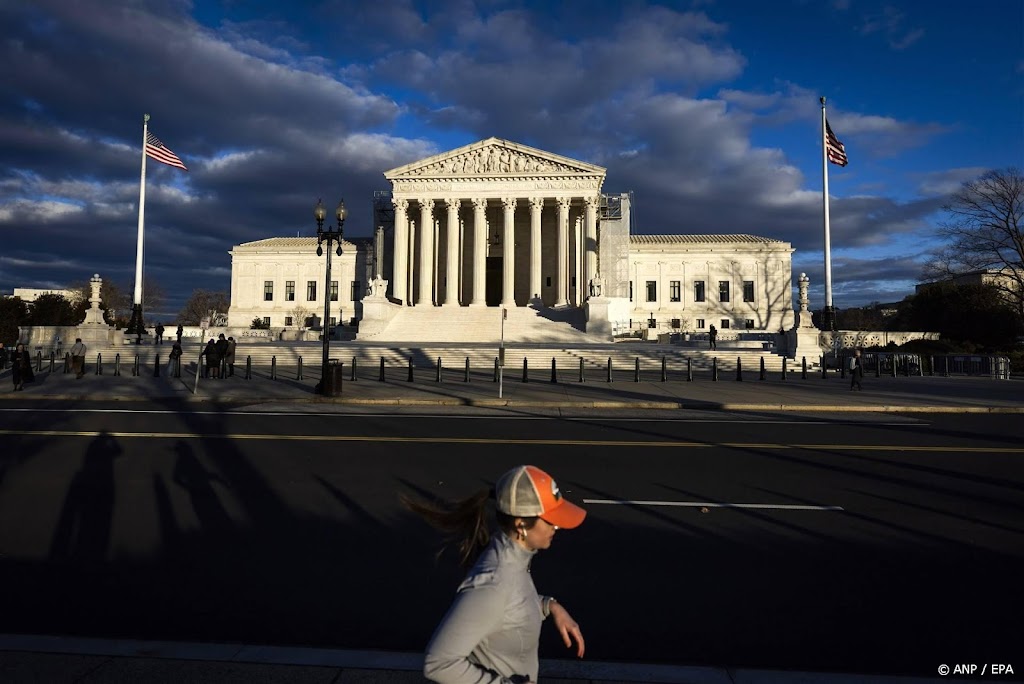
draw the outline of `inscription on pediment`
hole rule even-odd
[[[403,175],[407,177],[431,177],[534,173],[577,173],[584,170],[578,168],[496,145],[486,147],[442,159],[427,165],[411,169]]]

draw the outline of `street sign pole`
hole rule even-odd
[[[507,310],[502,307],[500,344],[499,349],[499,399],[503,398],[503,374],[505,362],[504,333],[504,322],[507,317]]]
[[[195,378],[193,394],[197,394],[198,390],[199,378],[201,374],[201,362],[204,349],[203,342],[206,336],[206,332],[210,325],[211,321],[209,317],[203,317],[200,322],[201,332],[199,349],[199,353],[197,357],[196,375]]]

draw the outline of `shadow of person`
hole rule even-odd
[[[103,432],[93,439],[86,451],[81,468],[75,475],[69,487],[51,542],[50,559],[56,561],[70,561],[87,564],[104,564],[109,549],[115,500],[114,469],[114,459],[122,454],[122,447],[110,434]]]
[[[208,532],[222,532],[231,527],[232,521],[213,486],[214,481],[230,488],[229,483],[217,473],[204,468],[190,445],[180,440],[175,443],[174,449],[177,455],[173,475],[174,482],[188,493],[196,517],[201,527]]]

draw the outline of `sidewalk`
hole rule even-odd
[[[259,646],[89,639],[18,635],[0,635],[0,680],[6,684],[183,684],[419,684],[426,681],[421,675],[422,654]],[[967,681],[937,675],[922,677],[902,677],[812,672],[789,672],[764,670],[541,659],[541,681],[565,684],[629,684],[652,683],[713,684],[918,684],[937,681],[960,683]]]
[[[485,407],[607,409],[681,409],[743,411],[839,412],[933,412],[1024,413],[1024,384],[1020,379],[1000,380],[976,377],[865,377],[863,392],[850,392],[849,381],[830,371],[826,380],[819,374],[790,372],[784,382],[776,372],[762,381],[757,372],[747,372],[739,382],[733,373],[722,373],[715,382],[707,372],[696,374],[691,382],[678,372],[662,383],[658,371],[648,370],[634,383],[632,371],[618,371],[614,382],[607,382],[606,374],[590,371],[581,384],[578,370],[558,370],[557,383],[550,382],[550,371],[534,371],[525,384],[520,373],[508,368],[500,388],[489,371],[476,371],[466,383],[462,369],[445,369],[442,382],[436,382],[436,368],[416,368],[412,383],[405,368],[388,368],[386,382],[379,382],[379,370],[362,368],[355,382],[346,367],[340,396],[324,398],[313,391],[319,377],[319,368],[308,369],[305,379],[296,379],[296,367],[281,368],[273,380],[267,367],[254,368],[251,380],[244,379],[244,367],[237,367],[235,376],[221,380],[201,378],[195,393],[195,377],[183,369],[181,378],[153,377],[151,368],[134,377],[126,367],[118,377],[110,366],[99,376],[93,370],[81,379],[60,371],[36,373],[36,380],[14,393],[9,370],[0,373],[0,400],[80,401],[85,400],[208,402],[217,404],[316,403],[322,407],[389,406]]]

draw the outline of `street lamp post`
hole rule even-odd
[[[328,394],[328,382],[330,317],[331,277],[332,241],[337,242],[336,251],[339,258],[342,254],[343,225],[348,213],[342,198],[337,207],[335,213],[337,224],[336,229],[329,226],[324,230],[324,222],[326,213],[322,200],[318,200],[314,213],[317,225],[317,238],[318,242],[317,255],[322,256],[324,252],[322,243],[327,242],[326,274],[324,292],[325,303],[324,308],[324,317],[322,326],[323,334],[323,345],[321,379],[319,392],[324,395]]]

